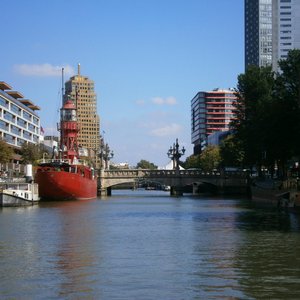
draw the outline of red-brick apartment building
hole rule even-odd
[[[233,89],[224,90],[222,89],[215,89],[211,91],[202,91],[197,93],[195,97],[191,101],[191,140],[194,145],[194,154],[200,154],[207,144],[217,144],[221,137],[227,134],[229,130],[229,125],[234,116],[234,111],[235,109],[234,104],[237,98],[236,93]]]

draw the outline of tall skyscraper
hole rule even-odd
[[[245,66],[254,65],[261,66],[272,65],[272,0],[245,0]]]
[[[96,94],[94,88],[94,82],[87,77],[80,74],[80,63],[78,66],[78,74],[70,78],[70,80],[65,83],[65,89],[64,100],[65,102],[69,96],[75,102],[77,109],[77,118],[79,122],[80,126],[80,131],[78,137],[78,142],[81,147],[87,149],[87,153],[88,157],[92,159],[97,165],[98,161],[97,154],[100,148],[100,123],[99,116],[97,113],[97,99]]]
[[[300,49],[300,0],[245,0],[245,67],[252,65],[263,66],[272,65],[274,71],[277,71],[278,67],[278,60],[286,58],[289,50],[294,49]]]
[[[278,60],[285,59],[289,50],[294,49],[300,49],[300,0],[276,0],[273,4],[273,69],[277,70],[278,66]]]

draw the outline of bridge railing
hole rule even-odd
[[[248,177],[248,173],[243,171],[216,171],[206,172],[199,170],[168,170],[160,169],[162,170],[140,169],[127,169],[123,170],[104,170],[104,177],[108,178],[135,177],[133,178],[144,177],[172,177],[176,176],[176,177],[180,176],[185,177],[221,177],[225,178],[234,177],[239,177],[244,178]]]

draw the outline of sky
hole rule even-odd
[[[142,158],[162,168],[169,162],[167,151],[178,138],[180,148],[184,146],[187,150],[182,160],[193,154],[193,146],[191,142],[191,99],[200,91],[207,91],[216,88],[234,88],[237,84],[237,76],[244,72],[244,0],[238,0],[75,0],[0,0],[1,14],[0,81],[6,82],[41,108],[38,112],[46,135],[58,134],[55,129],[59,118],[59,111],[61,104],[61,68],[65,67],[65,81],[77,73],[77,64],[81,65],[81,75],[86,76],[94,81],[97,98],[97,110],[100,117],[100,131],[114,153],[113,163],[128,163],[134,167]]]

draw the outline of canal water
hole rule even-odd
[[[271,210],[255,209],[247,199],[238,199],[215,197],[169,197],[169,192],[136,190],[137,191],[114,191],[111,197],[89,201],[49,202],[26,208],[0,208],[0,299],[7,299],[164,299],[300,299],[300,219],[299,215]]]

